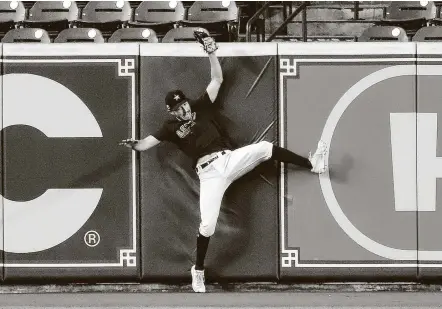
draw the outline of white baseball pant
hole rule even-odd
[[[199,229],[200,234],[206,237],[210,237],[214,234],[224,193],[231,183],[252,170],[261,163],[271,158],[272,154],[273,144],[267,141],[263,141],[258,143],[239,148],[233,151],[227,151],[224,155],[220,156],[221,152],[216,153],[219,157],[203,169],[197,171],[200,181],[200,207],[201,221]],[[198,162],[200,164],[205,162]]]

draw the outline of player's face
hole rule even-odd
[[[191,109],[189,103],[187,102],[185,102],[179,106],[177,110],[171,111],[171,113],[172,115],[179,118],[183,120],[190,120],[192,117]]]

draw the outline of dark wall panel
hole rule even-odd
[[[143,280],[190,279],[190,267],[194,263],[199,220],[199,181],[190,161],[172,144],[164,143],[141,154],[141,198],[143,265]],[[277,280],[277,244],[278,206],[277,166],[267,162],[231,185],[225,195],[216,231],[210,242],[206,263],[206,277],[210,280],[230,279],[247,280]],[[262,140],[277,142],[276,66],[276,44],[221,44],[218,53],[224,75],[224,82],[219,95],[220,110],[218,119],[233,143],[238,147]],[[157,130],[168,116],[163,98],[170,89],[181,89],[189,98],[195,98],[204,92],[210,81],[210,61],[197,44],[171,44],[156,46],[141,44],[141,136],[145,137]]]

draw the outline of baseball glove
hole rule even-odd
[[[194,31],[194,35],[196,39],[202,46],[202,47],[207,54],[210,54],[214,52],[218,49],[218,47],[214,39],[207,34],[206,32],[202,31]]]

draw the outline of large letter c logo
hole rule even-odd
[[[92,189],[49,189],[39,197],[29,201],[22,202],[13,201],[3,198],[4,216],[4,241],[0,243],[0,249],[13,253],[27,253],[45,250],[53,247],[67,240],[85,224],[97,206],[102,194],[103,188],[96,188]],[[47,137],[102,137],[102,132],[94,116],[81,99],[66,87],[48,78],[29,74],[8,74],[3,76],[3,122],[2,129],[14,125],[26,125],[31,126],[43,132]],[[26,91],[22,88],[26,84]]]

